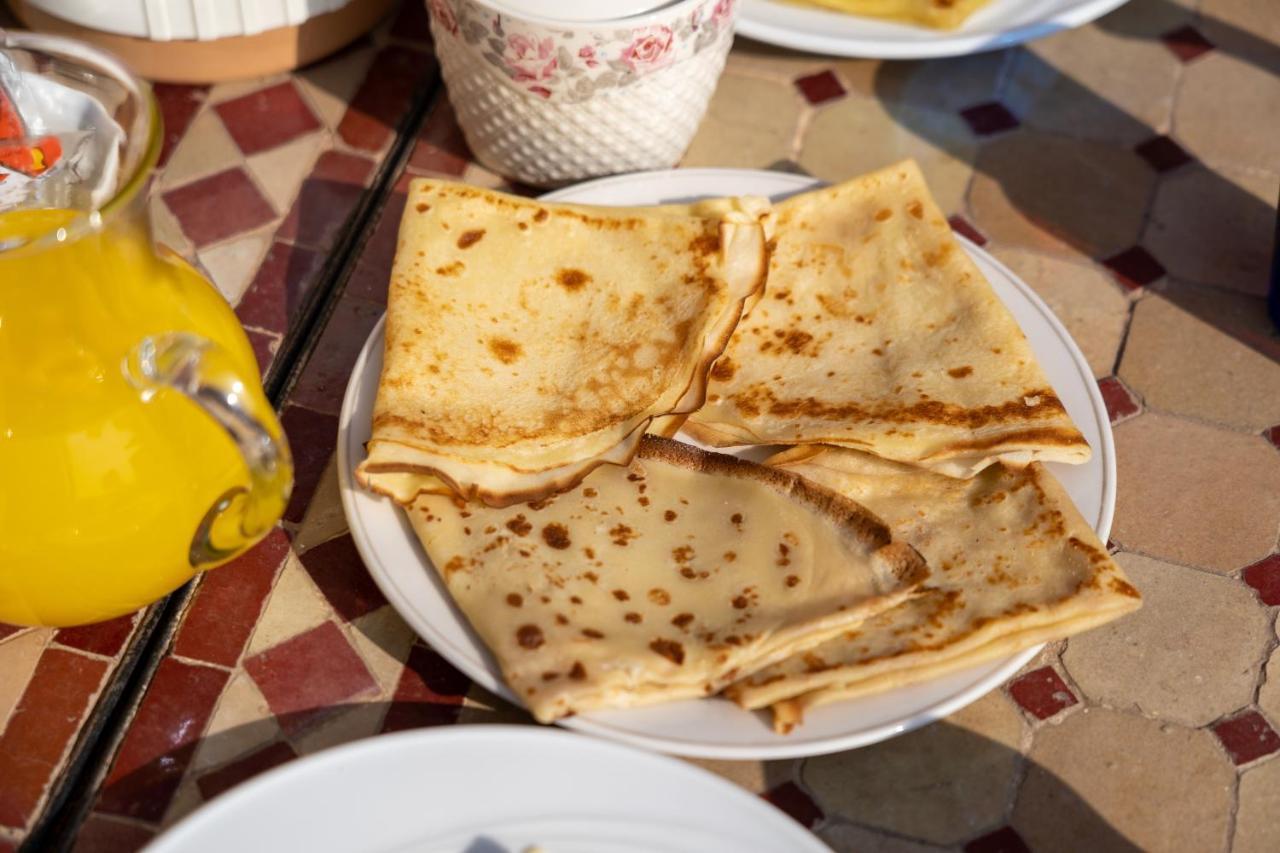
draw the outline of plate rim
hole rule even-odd
[[[980,699],[1007,680],[1040,652],[1043,643],[1010,656],[986,675],[951,696],[910,712],[909,717],[849,734],[816,740],[766,745],[723,745],[666,737],[639,735],[595,720],[585,713],[556,721],[559,726],[642,749],[688,757],[739,760],[768,760],[816,756],[864,746],[895,737],[940,719]],[[469,655],[461,653],[446,635],[420,623],[408,596],[401,591],[391,576],[371,568],[382,564],[361,526],[352,522],[361,516],[354,505],[359,488],[351,476],[353,465],[347,448],[358,383],[373,343],[385,329],[385,310],[365,340],[347,383],[339,415],[337,450],[339,489],[345,518],[357,549],[377,586],[414,631],[474,682],[518,706],[524,707],[502,679],[486,667],[463,666],[455,661],[469,662]],[[962,235],[955,235],[967,250],[978,254],[1004,274],[1047,320],[1070,355],[1076,370],[1087,379],[1086,386],[1102,447],[1093,450],[1103,457],[1103,491],[1099,517],[1093,526],[1103,540],[1108,537],[1114,513],[1116,477],[1113,435],[1101,392],[1080,349],[1056,315],[1031,287],[997,259]],[[588,189],[596,189],[679,176],[685,178],[780,180],[800,190],[824,182],[812,176],[759,169],[705,167],[635,172],[587,181],[538,196],[545,201],[560,201]]]
[[[919,30],[921,37],[917,40],[905,38],[893,40],[868,36],[857,38],[813,33],[773,25],[753,17],[750,12],[755,4],[782,5],[775,0],[753,0],[743,3],[735,25],[735,32],[760,42],[807,52],[833,56],[875,59],[925,59],[961,56],[1003,49],[1084,25],[1124,5],[1129,0],[1087,0],[1069,5],[1040,19],[1015,26],[967,33],[963,30],[946,31],[903,25],[904,31]],[[844,13],[815,8],[815,11],[846,17]]]
[[[191,835],[215,830],[222,821],[236,816],[235,812],[268,792],[274,793],[297,784],[297,777],[316,776],[355,761],[375,761],[378,754],[409,755],[412,750],[427,750],[439,742],[474,741],[478,746],[489,740],[495,748],[510,748],[512,739],[517,742],[511,754],[519,754],[518,748],[530,741],[558,741],[561,749],[609,753],[608,759],[628,763],[632,769],[644,764],[672,777],[673,784],[679,776],[701,780],[721,796],[754,813],[797,842],[805,840],[810,851],[830,851],[821,839],[769,804],[729,780],[705,768],[658,753],[599,738],[584,738],[560,728],[510,724],[465,725],[454,724],[369,737],[331,747],[268,770],[204,805],[154,838],[144,849],[146,853],[181,853],[192,841]]]

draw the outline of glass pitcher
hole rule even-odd
[[[232,310],[209,282],[178,257],[152,244],[146,187],[162,142],[157,108],[149,89],[108,55],[64,38],[0,32],[0,46],[23,78],[71,88],[102,107],[82,112],[78,122],[100,127],[44,127],[40,132],[109,141],[108,191],[94,200],[83,187],[51,182],[42,203],[0,213],[0,623],[61,626],[98,621],[137,609],[164,596],[191,577],[239,554],[263,536],[282,515],[292,484],[292,464],[282,430],[262,390],[254,353]]]

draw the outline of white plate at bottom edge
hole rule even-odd
[[[689,756],[728,759],[771,759],[822,754],[874,743],[943,718],[996,688],[1036,654],[1040,647],[924,682],[815,708],[790,735],[773,733],[766,712],[748,712],[721,698],[688,700],[642,708],[585,713],[560,721],[567,728],[650,749]],[[354,467],[363,457],[382,360],[383,322],[378,322],[355,365],[339,418],[338,459],[341,497],[353,539],[376,583],[400,614],[435,650],[482,687],[518,703],[503,681],[498,666],[456,608],[401,511],[389,500],[366,493],[354,482]],[[1109,419],[1092,373],[1074,341],[1043,301],[1008,269],[972,243],[959,239],[1021,326],[1055,390],[1093,450],[1092,460],[1083,465],[1049,465],[1085,518],[1105,541],[1109,532],[1115,500],[1115,459]],[[780,198],[815,186],[814,179],[787,173],[726,169],[689,169],[626,175],[585,183],[544,196],[548,200],[607,205],[641,205],[676,202],[700,197],[751,194]]]
[[[769,851],[830,852],[819,840],[771,805],[707,771],[670,759],[553,730],[513,726],[469,726],[388,735],[335,748],[269,772],[218,799],[154,841],[147,853],[220,853],[227,850],[303,850],[314,853],[522,853],[537,844],[549,853],[765,853]]]

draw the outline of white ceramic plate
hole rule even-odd
[[[744,0],[736,26],[737,32],[753,39],[799,50],[842,56],[893,59],[919,59],[963,55],[1007,47],[1085,24],[1123,4],[1126,0],[992,0],[956,30],[937,30],[793,4],[782,0]]]
[[[329,853],[522,853],[537,844],[550,853],[807,853],[831,853],[818,839],[768,803],[705,771],[685,763],[554,730],[512,726],[474,726],[428,730],[362,740],[273,770],[221,797],[154,841],[147,853],[224,853],[228,851],[299,851]]]
[[[580,714],[563,721],[566,727],[652,749],[684,755],[736,759],[762,759],[821,754],[876,742],[934,721],[976,700],[1003,682],[1036,653],[1036,649],[923,683],[813,709],[795,731],[785,736],[772,733],[766,714],[745,712],[726,700],[716,698],[682,701],[646,708]],[[406,621],[441,654],[480,685],[517,702],[502,680],[499,668],[453,604],[402,513],[390,500],[363,492],[353,480],[354,467],[363,457],[382,360],[383,328],[381,321],[371,334],[353,370],[340,416],[338,450],[341,496],[353,538],[375,581]],[[1052,385],[1095,453],[1086,466],[1050,465],[1084,516],[1105,540],[1110,528],[1115,494],[1114,452],[1108,415],[1089,367],[1073,341],[1045,304],[1007,269],[983,251],[961,240],[1027,335]],[[612,205],[642,205],[683,201],[701,197],[750,194],[781,198],[815,185],[814,179],[792,174],[748,170],[694,169],[628,175],[591,182],[544,196],[549,200]]]

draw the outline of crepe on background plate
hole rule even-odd
[[[601,466],[574,490],[547,501],[499,510],[432,495],[421,495],[408,511],[411,523],[454,600],[499,663],[507,683],[541,722],[598,708],[618,708],[709,695],[746,673],[812,646],[909,597],[929,573],[918,552],[892,538],[883,523],[854,502],[792,474],[660,438],[646,437],[631,467]]]
[[[886,522],[895,540],[913,545],[928,561],[932,573],[920,595],[813,649],[744,678],[725,692],[746,708],[773,707],[775,728],[787,732],[809,707],[929,679],[1100,625],[1140,607],[1140,596],[1076,509],[1058,481],[1039,463],[1020,468],[995,464],[969,480],[957,479],[850,450],[835,448],[792,448],[767,462],[855,499]]]
[[[991,0],[803,0],[809,4],[853,15],[881,18],[940,29],[956,29],[978,9],[988,4]]]
[[[621,208],[543,203],[455,183],[418,179],[410,184],[389,290],[384,357],[367,457],[356,470],[361,484],[408,504],[418,492],[449,492],[498,507],[535,499],[572,486],[597,464],[628,462],[652,417],[695,410],[704,400],[707,372],[728,341],[745,305],[763,289],[767,249],[758,217],[768,204],[757,199],[726,200],[684,208]]]
[[[765,295],[738,327],[725,353],[713,366],[706,405],[687,419],[684,429],[699,441],[719,447],[749,444],[830,444],[849,447],[959,476],[970,476],[995,460],[1084,462],[1091,451],[1048,382],[1017,323],[952,234],[914,162],[906,161],[845,183],[792,197],[774,206],[774,243]]]

